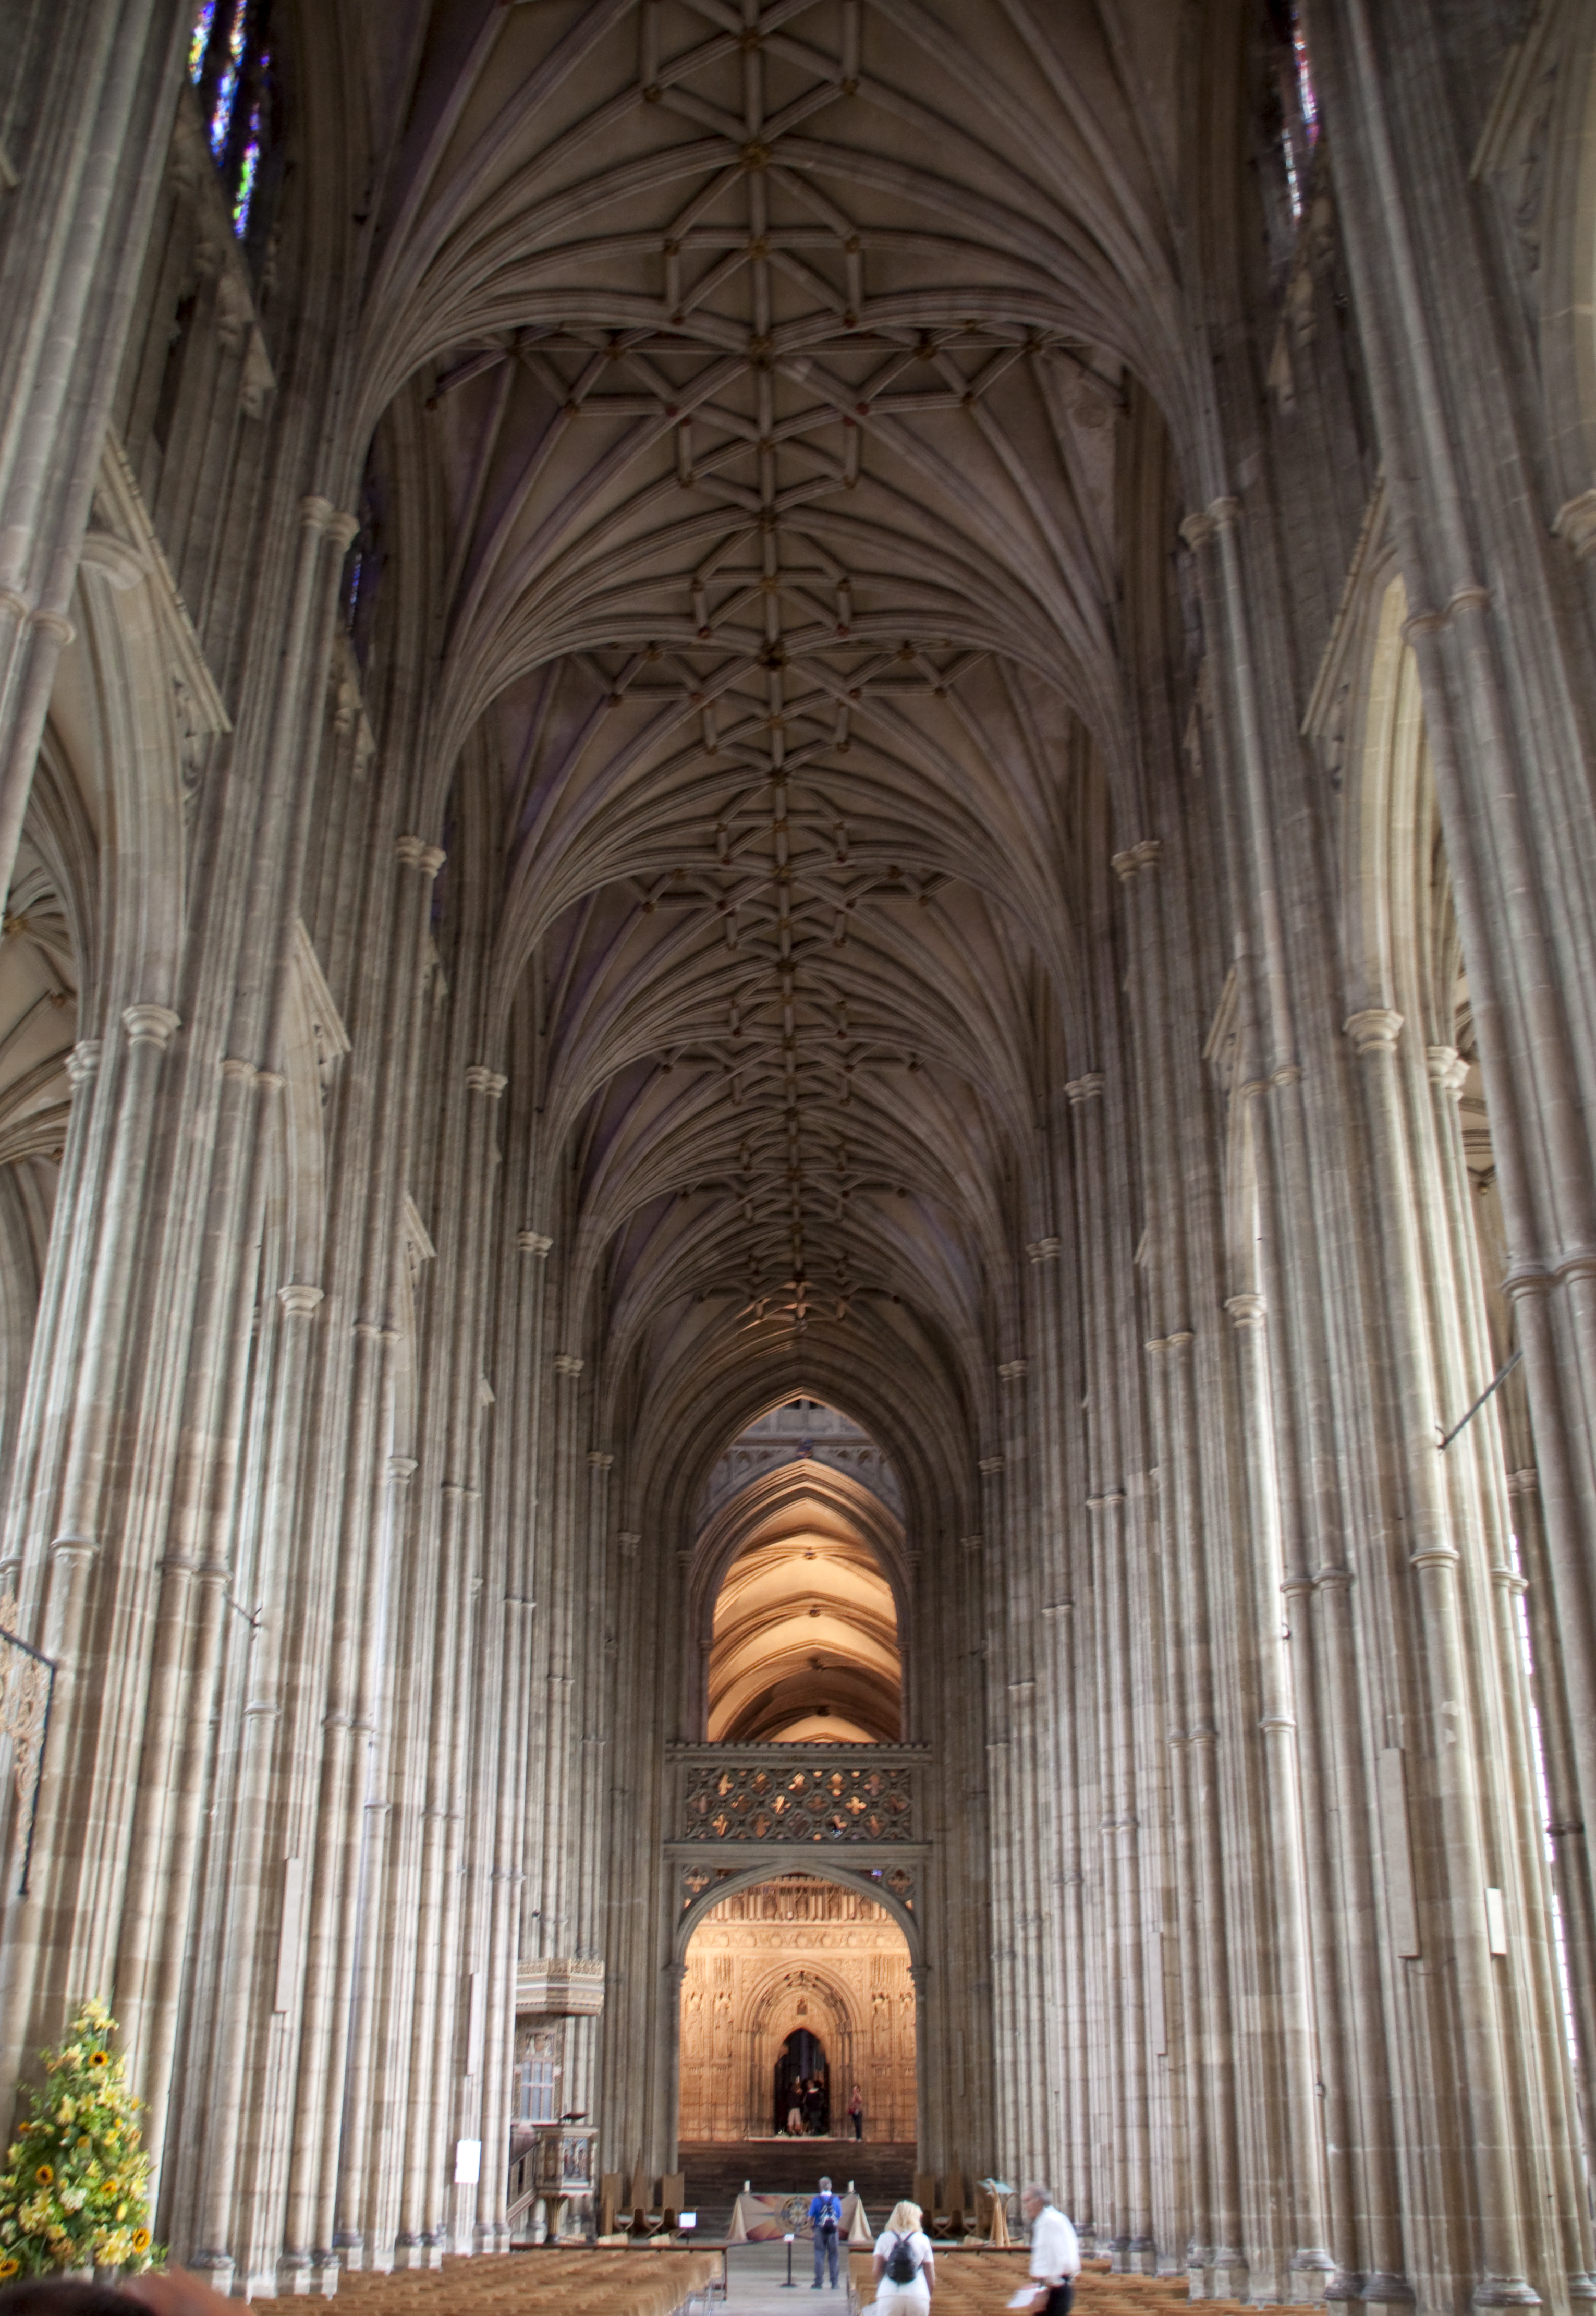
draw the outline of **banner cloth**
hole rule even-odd
[[[729,2244],[779,2240],[790,2232],[807,2241],[812,2237],[807,2211],[814,2191],[794,2196],[742,2193],[736,2197],[727,2240]],[[840,2240],[851,2249],[869,2249],[873,2240],[861,2199],[856,2194],[841,2195],[842,2216]]]

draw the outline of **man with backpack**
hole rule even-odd
[[[830,2178],[822,2177],[808,2210],[814,2244],[814,2289],[821,2289],[823,2267],[829,2258],[830,2287],[837,2288],[838,2278],[839,2231],[842,2211],[840,2201],[832,2191]]]

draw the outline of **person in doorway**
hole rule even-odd
[[[836,2289],[838,2282],[839,2237],[842,2211],[840,2201],[832,2191],[830,2178],[822,2176],[819,2183],[819,2191],[811,2199],[809,2211],[814,2246],[814,2290],[822,2288],[822,2269],[829,2260],[830,2287]]]
[[[787,2114],[785,2130],[789,2137],[804,2136],[804,2124],[798,2091],[794,2092]]]
[[[885,2229],[875,2243],[873,2265],[876,2310],[910,2312],[912,2316],[926,2316],[935,2284],[935,2261],[930,2241],[923,2231],[921,2208],[906,2199],[894,2206]]]
[[[862,2089],[856,2083],[852,2088],[847,2110],[855,2141],[862,2142],[864,2111]]]
[[[1068,2316],[1073,2299],[1073,2285],[1081,2267],[1078,2240],[1071,2221],[1054,2205],[1049,2187],[1036,2181],[1026,2186],[1022,2194],[1022,2210],[1032,2230],[1030,2275],[1037,2291],[1032,2304],[1032,2316]]]

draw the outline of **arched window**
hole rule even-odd
[[[270,0],[202,0],[193,23],[189,48],[189,76],[199,94],[211,151],[226,191],[235,233],[241,241],[247,237],[259,192],[262,158],[272,141],[275,86],[267,29]]]
[[[1292,218],[1299,221],[1306,209],[1312,172],[1312,162],[1320,130],[1319,109],[1308,51],[1299,7],[1276,0],[1272,9],[1278,42],[1278,74],[1281,123],[1280,146]]]

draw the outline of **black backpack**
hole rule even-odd
[[[909,2239],[900,2234],[887,2260],[885,2270],[886,2278],[899,2285],[912,2284],[919,2271]]]

